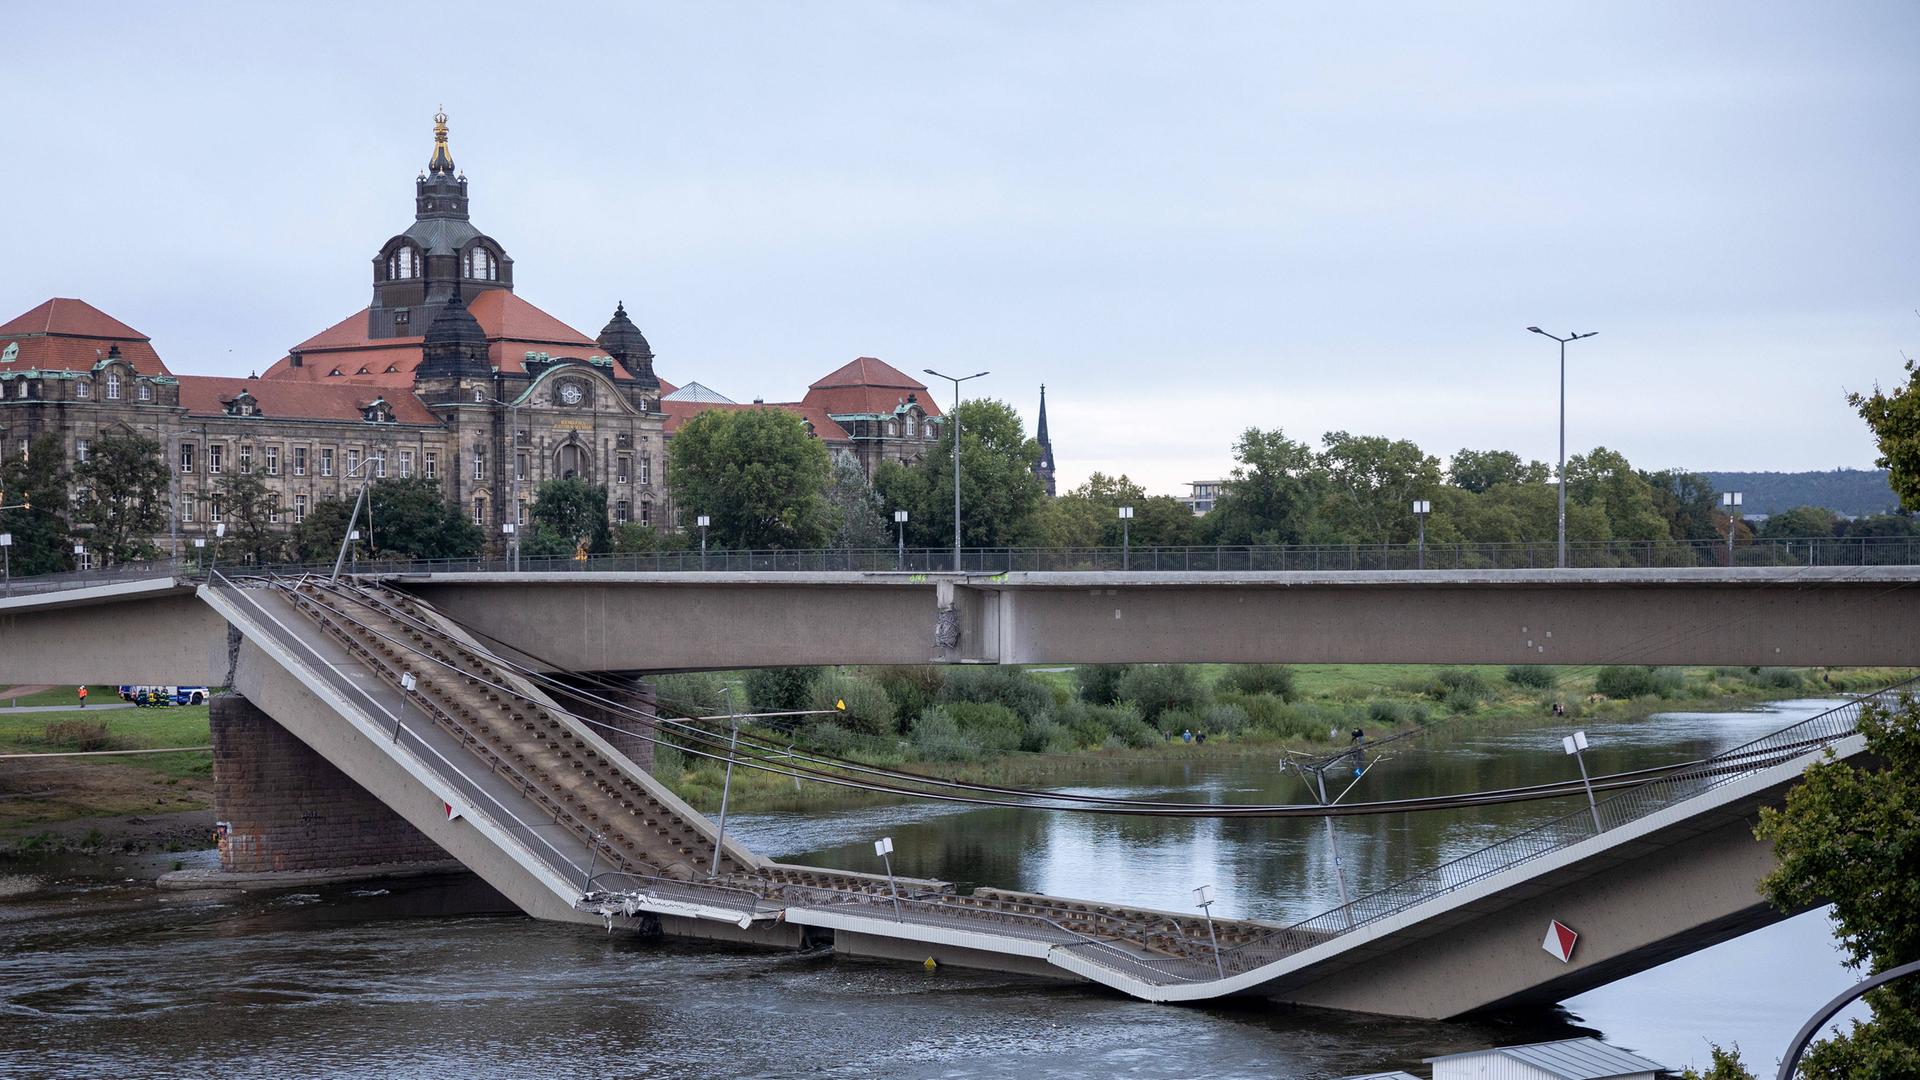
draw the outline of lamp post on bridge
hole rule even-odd
[[[723,687],[721,693],[728,704],[731,732],[726,768],[723,781],[723,790],[718,817],[713,857],[709,877],[717,876],[724,840],[731,779],[739,734],[739,715],[731,703],[731,687]]]
[[[1535,325],[1525,328],[1532,332],[1559,342],[1560,381],[1559,416],[1558,527],[1557,566],[1564,569],[1567,565],[1565,448],[1566,440],[1566,396],[1565,392],[1566,380],[1565,347],[1568,342],[1594,336],[1598,332],[1572,333],[1564,338],[1548,333]]]
[[[1130,523],[1134,516],[1134,508],[1130,506],[1123,506],[1118,508],[1118,517],[1123,527],[1123,556],[1122,567],[1123,571],[1129,569],[1130,553]]]
[[[1418,527],[1417,569],[1424,569],[1424,525],[1426,516],[1431,512],[1431,504],[1429,500],[1413,500],[1412,507],[1412,513],[1416,516]]]
[[[897,886],[891,866],[890,856],[894,849],[893,839],[889,836],[878,839],[874,843],[875,853],[883,858],[897,923],[903,920]]]
[[[951,381],[954,386],[954,409],[950,416],[953,440],[954,520],[954,573],[960,573],[962,568],[961,496],[960,492],[961,480],[960,425],[959,412],[961,383],[984,376],[991,372],[985,371],[962,377],[948,376],[930,369],[922,369],[927,374]]]
[[[707,534],[710,523],[710,516],[702,514],[697,516],[696,522],[701,534],[700,548],[701,556],[701,569],[706,569],[707,543]]]
[[[1210,908],[1214,901],[1212,885],[1201,885],[1192,890],[1197,905],[1203,912],[1209,932],[1209,937],[1216,964],[1216,969],[1220,978],[1224,979],[1224,964],[1218,945]]]
[[[904,531],[905,525],[909,519],[909,511],[902,509],[893,511],[893,519],[896,524],[898,531],[897,562],[897,569],[904,570]]]
[[[1743,503],[1743,493],[1736,491],[1722,492],[1722,504],[1728,518],[1727,549],[1727,564],[1730,569],[1734,564],[1734,557],[1736,525],[1736,516]]]
[[[514,508],[503,531],[507,535],[511,560],[511,570],[517,573],[520,569],[520,541],[517,531],[521,505],[521,479],[520,454],[518,450],[519,429],[517,420],[518,402],[509,402],[496,398],[484,398],[478,403],[502,406],[509,410],[509,434],[507,452],[512,473],[511,497]]]
[[[1588,739],[1583,731],[1577,731],[1563,738],[1563,748],[1566,754],[1576,758],[1586,792],[1597,834],[1604,831],[1589,777],[1584,765],[1584,752],[1588,747]]]

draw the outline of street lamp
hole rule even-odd
[[[960,422],[958,413],[960,402],[961,383],[990,374],[985,371],[962,377],[948,376],[929,368],[922,371],[937,378],[946,379],[954,384],[954,409],[949,418],[952,424],[954,497],[954,572],[961,572],[962,548],[960,478]]]
[[[1134,508],[1130,506],[1123,506],[1118,508],[1118,517],[1123,527],[1123,570],[1129,569],[1130,539],[1130,523],[1134,516]]]
[[[893,517],[898,529],[898,542],[897,569],[904,569],[904,528],[909,518],[909,514],[907,510],[902,509],[893,511]]]
[[[515,506],[511,516],[516,522],[520,513],[521,481],[520,455],[518,449],[519,429],[517,419],[518,402],[509,402],[495,398],[485,398],[480,403],[498,405],[508,409],[510,416],[510,433],[507,450],[512,471],[512,501]],[[520,571],[520,544],[516,530],[511,521],[503,531],[507,534],[510,548],[512,572]]]
[[[1224,964],[1218,947],[1216,934],[1210,912],[1211,905],[1215,902],[1211,885],[1203,885],[1192,889],[1196,904],[1202,911],[1206,919],[1210,941],[1216,962],[1216,968],[1220,978],[1224,979]]]
[[[707,543],[707,533],[710,523],[710,517],[706,515],[699,515],[696,519],[696,523],[701,532],[701,544],[702,570],[706,566]]]
[[[10,550],[13,540],[12,534],[9,532],[0,534],[0,561],[0,574],[4,574],[4,582],[5,594],[10,596]]]
[[[894,849],[894,844],[891,836],[878,839],[874,843],[875,853],[883,858],[897,921],[903,921],[897,886],[891,866],[890,856]]]
[[[1412,511],[1418,522],[1418,554],[1417,569],[1424,569],[1424,526],[1425,518],[1431,511],[1431,504],[1429,500],[1414,500],[1412,504]]]
[[[724,840],[731,779],[739,735],[739,716],[731,701],[731,687],[722,687],[721,692],[728,706],[730,718],[731,734],[723,783],[722,799],[720,804],[712,862],[709,877],[717,876]]]
[[[1536,326],[1529,326],[1527,330],[1559,342],[1560,364],[1560,416],[1557,566],[1564,569],[1567,565],[1565,447],[1566,442],[1565,375],[1565,346],[1569,342],[1593,336],[1598,332],[1573,333],[1563,338],[1549,333]]]
[[[1743,492],[1722,492],[1722,504],[1728,518],[1728,531],[1727,540],[1728,560],[1727,565],[1731,568],[1734,564],[1734,552],[1736,523],[1735,516],[1743,502]]]
[[[1576,758],[1585,788],[1597,834],[1604,831],[1587,771],[1584,765],[1584,752],[1588,747],[1588,741],[1584,731],[1577,731],[1563,738],[1563,748],[1566,754]]]

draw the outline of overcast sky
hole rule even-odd
[[[1032,414],[1044,381],[1063,489],[1092,471],[1125,472],[1157,492],[1226,473],[1238,430],[1274,426],[1311,441],[1329,429],[1412,438],[1432,453],[1495,446],[1550,460],[1556,437],[1554,346],[1523,327],[1601,332],[1570,349],[1570,447],[1613,446],[1644,467],[1799,469],[1870,465],[1874,447],[1843,393],[1901,379],[1901,351],[1918,352],[1920,7],[1911,3],[1373,4],[1041,3],[489,4],[454,5],[22,5],[11,9],[0,82],[8,119],[0,319],[55,295],[83,297],[148,334],[176,372],[243,375],[369,302],[372,255],[412,219],[412,180],[429,158],[431,113],[444,102],[478,223],[514,256],[517,293],[591,335],[624,299],[674,382],[698,380],[736,398],[794,399],[816,377],[863,353],[908,370],[993,371],[975,386]]]

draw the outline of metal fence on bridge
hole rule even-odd
[[[1501,543],[1284,545],[1096,548],[965,548],[956,562],[952,549],[910,548],[678,551],[519,559],[522,572],[861,572],[952,573],[1047,572],[1051,571],[1236,572],[1554,569],[1556,544],[1546,541]],[[1573,568],[1812,567],[1920,566],[1920,537],[1773,538],[1738,544],[1730,552],[1724,541],[1606,541],[1568,544],[1568,565]],[[11,579],[11,595],[170,575],[201,579],[210,564],[205,557],[149,560],[90,571]],[[348,564],[350,573],[509,572],[516,566],[508,557],[489,556],[451,559],[359,559]],[[231,572],[328,573],[329,564],[220,565]]]

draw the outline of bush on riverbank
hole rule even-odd
[[[1284,665],[1268,664],[1234,665],[1221,675],[1216,687],[1246,694],[1270,694],[1286,701],[1297,700],[1294,670]]]
[[[1686,681],[1683,672],[1674,668],[1657,668],[1646,666],[1610,666],[1601,669],[1595,676],[1594,691],[1609,698],[1629,699],[1643,697],[1669,698],[1677,695],[1685,689]]]
[[[1534,690],[1550,690],[1557,684],[1557,677],[1552,668],[1544,665],[1513,665],[1506,669],[1505,678],[1508,683],[1520,688]]]
[[[1137,706],[1145,719],[1158,725],[1163,714],[1171,710],[1196,711],[1207,702],[1208,693],[1191,665],[1138,665],[1130,668],[1122,675],[1116,688],[1119,700],[1131,702]]]

